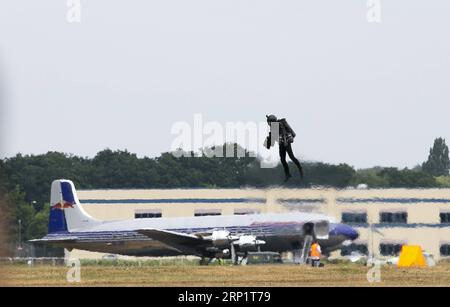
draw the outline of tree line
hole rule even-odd
[[[443,139],[438,138],[430,150],[429,158],[423,164],[412,169],[403,169],[379,167],[358,170],[348,164],[331,164],[319,162],[304,162],[305,177],[302,181],[297,173],[288,183],[283,183],[283,172],[280,165],[274,168],[261,168],[259,157],[251,157],[249,153],[235,144],[226,144],[234,147],[235,151],[244,150],[244,157],[218,157],[210,158],[206,156],[192,158],[192,152],[179,157],[167,152],[155,158],[141,157],[127,151],[105,149],[92,158],[83,157],[57,152],[50,152],[40,155],[17,155],[13,157],[0,160],[0,184],[1,196],[6,206],[2,211],[9,210],[8,224],[14,238],[18,236],[17,222],[20,218],[23,229],[21,231],[24,240],[35,238],[46,234],[48,217],[50,185],[54,179],[62,178],[71,179],[79,189],[138,189],[161,188],[231,188],[250,187],[263,188],[278,186],[304,188],[317,186],[338,188],[355,187],[363,184],[371,188],[421,188],[450,187],[449,169],[450,165],[448,148]]]

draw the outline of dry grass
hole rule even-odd
[[[197,287],[206,286],[450,286],[450,264],[444,263],[432,268],[424,268],[398,269],[394,267],[382,267],[382,283],[369,284],[366,279],[367,267],[357,264],[330,264],[323,268],[313,268],[304,266],[286,265],[228,266],[146,266],[142,267],[132,266],[127,267],[119,266],[82,266],[81,284],[69,284],[66,280],[67,267],[57,266],[38,266],[30,267],[23,265],[5,265],[0,267],[1,285],[8,286],[155,286],[193,286]]]

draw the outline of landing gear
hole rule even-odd
[[[301,257],[302,251],[299,247],[298,249],[294,249],[293,252],[293,263],[296,264],[301,264]]]
[[[237,265],[239,261],[234,244],[231,244],[230,247],[231,256],[231,260],[233,265]]]

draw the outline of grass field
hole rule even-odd
[[[219,266],[169,265],[157,266],[153,265],[145,266],[89,265],[82,265],[81,272],[81,282],[73,284],[66,282],[67,267],[61,266],[50,266],[38,265],[31,267],[24,265],[1,265],[0,270],[0,285],[7,286],[196,286],[328,286],[450,286],[450,263],[442,263],[432,268],[423,268],[399,269],[389,266],[381,267],[381,283],[369,283],[365,277],[369,268],[360,264],[329,264],[323,268],[313,268],[305,266],[287,265]]]

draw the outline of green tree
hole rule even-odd
[[[436,180],[438,187],[443,188],[450,188],[450,176],[439,176],[441,177],[436,177]]]
[[[381,176],[380,177],[380,172],[384,169],[379,167],[373,167],[375,168],[363,169],[358,170],[352,180],[352,184],[353,186],[357,186],[360,184],[366,184],[371,188],[381,188],[388,187],[389,183],[388,178]]]
[[[65,178],[73,180],[79,188],[89,188],[88,182],[90,181],[90,166],[91,160],[86,159],[62,153],[54,152],[49,152],[43,155],[28,155],[24,156],[19,154],[4,161],[4,170],[8,176],[8,189],[12,190],[19,186],[21,190],[25,192],[25,198],[27,202],[37,201],[40,210],[43,208],[43,204],[49,201],[49,194],[51,183],[54,179]]]
[[[35,218],[36,212],[31,203],[25,201],[25,193],[22,192],[18,186],[14,190],[10,191],[6,195],[6,200],[10,207],[9,226],[11,233],[11,240],[14,242],[18,242],[19,238],[19,232],[20,230],[21,238],[22,242],[32,239],[36,239],[37,237],[29,228],[33,223]],[[19,219],[21,222],[21,228],[19,231]]]
[[[0,257],[5,257],[9,255],[9,248],[8,244],[9,240],[9,229],[8,225],[9,221],[9,212],[10,210],[6,200],[6,194],[7,190],[6,183],[7,179],[6,174],[4,168],[4,163],[0,159]]]
[[[43,209],[43,210],[40,211],[35,213],[31,221],[25,230],[25,237],[28,238],[35,239],[40,238],[46,235],[48,231],[48,226],[50,210],[50,205],[46,204]]]
[[[441,176],[445,176],[449,175],[450,165],[449,153],[449,149],[444,139],[442,138],[437,138],[435,141],[433,146],[430,150],[428,159],[422,166],[423,171],[431,175],[436,177]]]
[[[389,188],[427,188],[436,187],[437,185],[435,178],[427,173],[410,170],[406,168],[402,170],[398,170],[397,168],[385,168],[378,174],[386,180],[388,184],[386,187]]]

